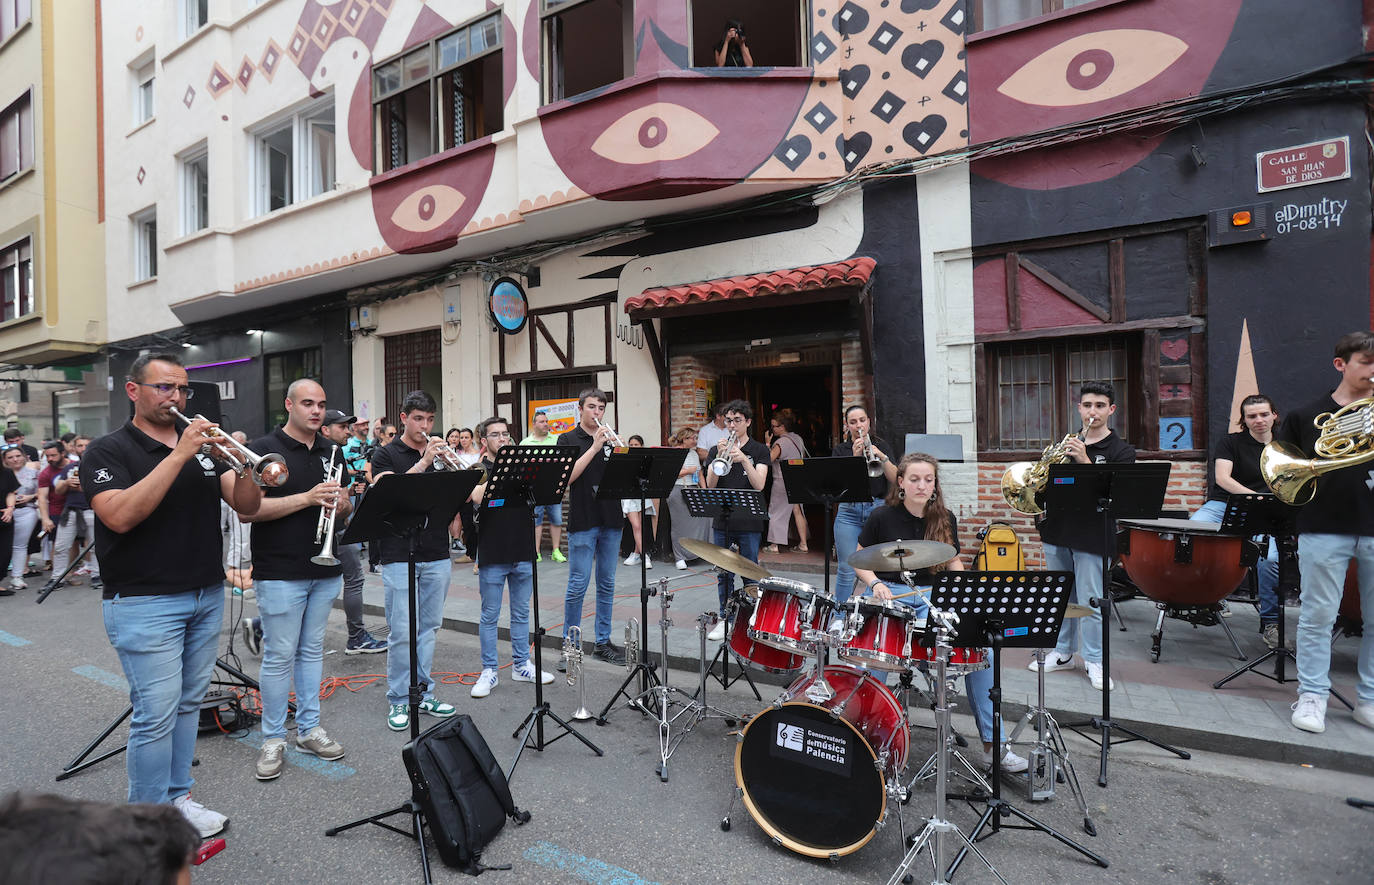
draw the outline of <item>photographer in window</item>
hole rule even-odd
[[[716,66],[753,67],[754,63],[747,42],[743,26],[740,21],[731,19],[726,21],[726,29],[721,39],[714,48],[714,57]]]

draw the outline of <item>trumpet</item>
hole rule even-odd
[[[563,653],[567,663],[567,682],[568,686],[579,685],[577,708],[572,715],[573,720],[590,720],[594,715],[586,706],[586,688],[583,662],[584,654],[582,646],[580,626],[570,626],[564,639]]]
[[[876,478],[882,476],[884,471],[883,463],[877,452],[872,445],[870,434],[865,433],[863,443],[864,456],[866,463],[867,473],[870,478]]]
[[[431,440],[440,440],[440,444],[436,449],[434,464],[436,470],[443,471],[457,471],[465,469],[454,449],[438,437],[431,437]]]
[[[212,450],[218,452],[240,476],[250,472],[254,482],[260,486],[280,487],[288,481],[289,473],[283,457],[275,452],[262,457],[215,426],[205,432],[213,440],[201,448],[202,453],[208,454]],[[174,407],[170,407],[170,413],[188,426],[196,419],[205,419],[201,414],[190,419]]]
[[[312,557],[310,561],[314,564],[322,566],[337,566],[340,562],[333,552],[335,537],[335,526],[337,515],[337,504],[333,507],[321,506],[316,528],[315,543],[324,543],[318,554]],[[339,483],[342,477],[343,462],[335,463],[339,447],[336,443],[332,448],[329,459],[330,467],[326,473],[325,482]]]
[[[1260,471],[1265,482],[1278,499],[1289,505],[1302,505],[1310,502],[1316,493],[1316,480],[1321,474],[1366,462],[1374,458],[1374,396],[1351,402],[1335,412],[1318,415],[1312,423],[1321,432],[1314,446],[1317,458],[1305,459],[1301,451],[1290,444],[1274,441],[1267,444],[1261,452]]]
[[[717,454],[709,464],[709,468],[715,476],[724,476],[729,473],[733,466],[727,453],[736,445],[736,432],[731,431],[721,445],[717,447]]]
[[[627,446],[621,439],[615,431],[599,419],[594,419],[598,427],[604,428],[608,431],[608,435],[614,449],[615,448],[623,448]],[[610,457],[608,452],[607,457]]]
[[[1035,500],[1037,494],[1043,491],[1048,481],[1049,466],[1067,461],[1071,457],[1068,447],[1069,441],[1073,439],[1083,440],[1096,422],[1095,416],[1088,416],[1080,433],[1068,433],[1060,442],[1045,448],[1038,462],[1016,462],[1005,471],[1001,480],[1001,487],[1004,498],[1011,507],[1019,512],[1029,514],[1039,514],[1044,510]]]

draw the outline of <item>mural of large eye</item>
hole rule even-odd
[[[633,165],[677,160],[692,155],[710,144],[721,133],[715,125],[697,112],[676,103],[658,101],[631,111],[611,123],[593,143],[590,150],[611,161]]]
[[[452,187],[441,184],[431,184],[416,191],[405,198],[392,212],[390,219],[397,227],[416,233],[426,233],[443,225],[459,211],[466,199],[463,193]]]
[[[996,91],[1021,102],[1044,107],[1071,107],[1112,99],[1148,83],[1172,65],[1189,49],[1188,44],[1173,35],[1147,29],[1116,29],[1083,34],[1057,44],[1028,61],[1004,80]]]

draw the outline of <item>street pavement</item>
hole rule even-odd
[[[1113,717],[1192,752],[1187,762],[1146,743],[1121,744],[1110,751],[1108,789],[1096,785],[1098,749],[1068,729],[1064,732],[1099,836],[1088,837],[1065,784],[1051,802],[1031,803],[1023,782],[1010,778],[1004,794],[1013,805],[1105,857],[1112,866],[1103,871],[1043,833],[1004,830],[979,844],[1010,882],[1208,883],[1366,882],[1374,853],[1374,814],[1347,806],[1345,797],[1374,798],[1374,734],[1332,706],[1326,735],[1302,734],[1286,722],[1295,687],[1248,675],[1216,692],[1209,683],[1234,668],[1221,630],[1168,622],[1160,663],[1147,658],[1154,606],[1133,600],[1122,607],[1127,633],[1113,632]],[[780,848],[737,801],[728,833],[719,827],[736,787],[732,763],[739,727],[708,719],[687,735],[670,761],[668,782],[657,777],[658,726],[620,701],[604,726],[579,722],[578,729],[606,753],[600,758],[570,736],[525,752],[511,779],[516,803],[533,814],[528,825],[508,825],[487,850],[483,862],[514,867],[485,874],[496,882],[601,883],[886,882],[903,855],[900,831],[918,832],[934,801],[931,784],[918,784],[899,818],[895,802],[871,843],[835,861],[813,860]],[[334,612],[326,642],[323,724],[348,750],[343,761],[328,764],[290,749],[282,778],[262,784],[251,775],[259,741],[256,731],[206,734],[198,743],[195,798],[230,816],[226,850],[196,870],[195,882],[419,882],[419,855],[412,841],[372,826],[326,838],[325,828],[397,806],[410,792],[399,751],[407,736],[385,729],[384,655],[345,657],[342,612]],[[84,586],[63,589],[36,607],[32,590],[0,601],[0,709],[5,709],[5,787],[75,796],[120,802],[127,788],[122,755],[57,784],[53,777],[128,703],[117,659],[104,635],[96,593]],[[468,564],[457,563],[436,650],[437,694],[472,716],[503,766],[509,768],[518,745],[511,734],[534,703],[534,687],[509,680],[509,646],[503,635],[501,682],[487,699],[467,696],[478,665],[476,577]],[[693,691],[697,684],[697,615],[715,604],[713,572],[680,572],[658,562],[649,577],[674,577],[669,642],[670,684]],[[1066,722],[1098,711],[1082,670],[1047,675],[1048,704]],[[708,700],[746,719],[776,698],[781,677],[756,677],[762,703],[739,681],[727,693],[710,681]],[[1027,651],[1007,651],[1003,674],[1009,725],[1035,691],[1035,676],[1024,669]],[[542,624],[556,635],[568,568],[546,561],[540,565]],[[587,656],[587,706],[600,712],[626,673]],[[228,595],[224,655],[254,677],[258,667],[231,626],[255,605]],[[621,644],[626,617],[639,616],[638,569],[618,569],[615,642]],[[931,714],[913,701],[913,764],[932,752]],[[1353,699],[1354,639],[1336,643],[1335,682]],[[1246,652],[1261,652],[1253,610],[1237,607],[1231,625]],[[567,718],[577,704],[577,691],[560,678],[545,691],[554,712]],[[380,634],[382,590],[376,575],[368,577],[368,624]],[[948,819],[968,831],[982,808],[952,800]],[[978,883],[996,880],[971,857],[955,881]],[[463,881],[465,876],[443,866],[432,852],[436,882]],[[650,604],[651,650],[659,650],[657,596]],[[976,734],[961,699],[955,728]],[[928,860],[914,867],[917,882],[932,878]],[[106,744],[117,747],[126,733],[121,726]],[[544,667],[552,672],[557,652],[548,651]],[[820,585],[820,575],[793,575]]]

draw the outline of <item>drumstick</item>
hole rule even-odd
[[[894,595],[891,598],[895,600],[911,596],[924,593],[925,591],[921,589],[917,589],[905,593]]]

